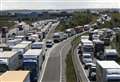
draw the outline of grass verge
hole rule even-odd
[[[71,48],[68,54],[67,53],[66,62],[66,82],[76,82],[77,80],[76,79],[76,75],[74,65],[72,59],[72,53]]]

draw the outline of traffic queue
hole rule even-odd
[[[79,56],[79,58],[84,68],[87,72],[86,73],[87,76],[91,82],[120,82],[120,66],[117,62],[118,59],[120,58],[119,55],[118,51],[111,46],[111,43],[112,41],[115,37],[115,31],[112,29],[95,29],[90,31],[86,34],[81,36],[80,38],[80,42],[77,48],[77,53]]]
[[[3,47],[1,45],[0,50],[1,48],[0,55],[0,82],[32,82],[37,82],[42,70],[43,62],[44,62],[47,48],[49,48],[48,45],[49,45],[48,41],[44,41],[45,38],[48,32],[49,32],[48,29],[50,29],[53,23],[50,21],[51,22],[46,22],[45,28],[41,28],[41,30],[36,29],[39,28],[40,25],[36,26],[36,28],[31,28],[31,30],[30,30],[24,34],[17,34],[13,36],[8,37],[6,43],[3,43],[7,46]],[[15,74],[15,79],[14,77]]]

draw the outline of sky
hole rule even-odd
[[[35,10],[46,9],[76,9],[91,8],[119,8],[120,10],[120,0],[0,0],[0,10],[7,10],[22,9],[31,9]]]

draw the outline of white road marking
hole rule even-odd
[[[63,48],[62,46],[59,53],[60,53],[60,82],[62,82],[62,52],[65,46],[63,44]]]

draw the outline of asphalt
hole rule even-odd
[[[43,82],[66,82],[66,77],[65,73],[66,65],[65,61],[67,53],[68,53],[71,47],[71,44],[72,38],[65,40],[59,43],[57,43],[57,45],[52,51],[50,54],[50,56],[48,60],[44,75],[42,81]]]

